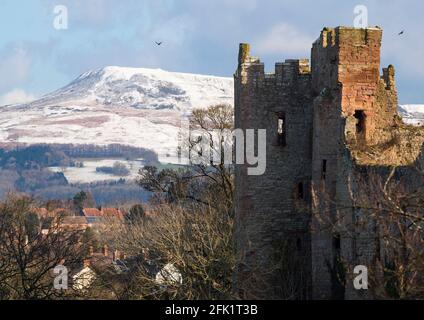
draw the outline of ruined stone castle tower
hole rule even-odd
[[[354,290],[348,276],[344,284],[337,277],[337,262],[340,257],[350,266],[371,264],[377,254],[375,234],[372,230],[353,236],[337,231],[329,226],[336,216],[342,216],[346,224],[358,214],[353,207],[350,185],[353,174],[363,168],[377,165],[387,168],[393,166],[409,166],[417,160],[421,151],[422,135],[415,136],[411,145],[401,131],[402,125],[397,113],[397,95],[394,77],[394,69],[391,65],[380,73],[380,54],[382,31],[379,27],[363,29],[339,27],[323,29],[319,38],[313,45],[310,65],[308,60],[289,60],[275,65],[275,74],[266,74],[260,60],[251,56],[249,44],[241,44],[235,80],[235,127],[243,129],[267,129],[267,170],[262,176],[248,176],[247,165],[238,165],[236,169],[236,241],[238,260],[235,282],[239,295],[251,298],[343,299],[356,298],[368,298],[368,293]],[[393,127],[400,132],[398,143],[372,155],[368,152],[362,153],[354,146],[377,146],[391,140]],[[404,156],[395,156],[394,148]]]

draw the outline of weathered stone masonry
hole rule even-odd
[[[351,264],[371,264],[375,251],[372,233],[362,235],[358,240],[330,231],[312,217],[322,215],[331,216],[342,211],[347,220],[355,213],[349,211],[348,206],[338,207],[337,203],[349,204],[348,180],[360,167],[377,166],[411,166],[419,157],[424,139],[423,130],[415,130],[413,136],[397,115],[397,95],[394,77],[394,69],[391,65],[380,74],[380,54],[382,30],[378,28],[359,29],[339,27],[323,29],[320,37],[313,45],[310,66],[308,60],[289,60],[275,65],[275,74],[265,74],[263,65],[258,58],[251,57],[249,45],[241,43],[237,70],[235,74],[235,127],[243,129],[267,129],[267,170],[263,176],[249,176],[245,165],[236,166],[236,244],[239,262],[235,278],[236,287],[242,296],[254,298],[287,298],[287,276],[282,276],[280,260],[301,256],[301,267],[294,268],[289,278],[300,279],[302,289],[295,299],[368,298],[365,293],[360,295],[349,285],[341,288],[332,274],[333,260],[338,254]],[[394,139],[395,134],[398,143],[387,147],[389,141]],[[289,254],[282,255],[284,248],[289,248]],[[363,153],[364,145],[369,149]]]

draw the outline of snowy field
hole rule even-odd
[[[122,178],[126,180],[134,180],[137,178],[139,171],[144,165],[143,159],[132,160],[130,161],[123,159],[74,159],[78,162],[82,162],[85,166],[81,167],[52,167],[48,168],[53,172],[62,172],[70,184],[84,183],[88,183],[104,181],[116,181]],[[123,177],[96,171],[96,167],[112,167],[117,162],[123,164],[129,171],[129,175]],[[180,165],[178,157],[172,157],[160,156],[159,159],[160,163],[160,167],[165,167],[171,165]]]
[[[128,161],[124,159],[77,159],[78,162],[81,162],[85,165],[82,167],[50,167],[49,169],[54,172],[62,172],[65,176],[69,183],[73,184],[76,183],[88,183],[102,181],[115,181],[121,178],[128,180],[132,180],[136,178],[139,171],[143,166],[143,160]],[[112,167],[117,162],[124,164],[129,171],[129,175],[121,177],[114,175],[95,171],[97,167]]]

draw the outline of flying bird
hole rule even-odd
[[[404,30],[403,30],[397,35],[403,35],[404,34]]]
[[[163,45],[162,44],[162,42],[156,42],[155,40],[155,43],[159,46]]]

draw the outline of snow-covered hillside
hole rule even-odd
[[[65,87],[29,104],[6,106],[0,108],[0,142],[39,143],[64,143],[105,145],[110,144],[122,144],[153,149],[160,155],[175,152],[181,117],[186,116],[195,108],[221,103],[233,103],[233,80],[229,78],[169,72],[158,69],[107,67],[102,69],[85,73]]]
[[[220,103],[233,104],[234,89],[232,79],[219,77],[169,72],[158,69],[107,67],[102,69],[85,73],[65,87],[28,104],[0,107],[0,142],[80,144],[95,144],[99,145],[120,144],[152,149],[160,155],[175,154],[178,144],[178,136],[182,117],[186,117],[193,108],[202,107]],[[398,108],[405,122],[417,125],[424,124],[424,105],[405,105]]]
[[[402,105],[400,106],[399,107],[399,113],[403,119],[404,122],[410,124],[419,126],[424,125],[424,105]]]

